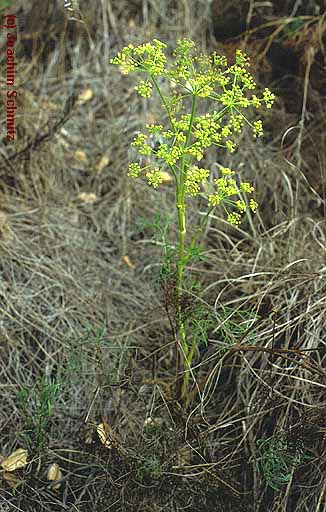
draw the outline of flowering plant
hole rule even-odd
[[[258,110],[262,105],[271,108],[276,97],[266,87],[260,97],[250,92],[257,87],[248,69],[250,65],[248,56],[240,50],[236,50],[234,65],[228,65],[226,57],[215,52],[209,55],[198,52],[195,44],[192,40],[186,38],[178,40],[173,53],[174,60],[170,64],[165,53],[167,45],[157,39],[136,47],[130,43],[109,62],[119,66],[121,73],[126,75],[135,72],[145,77],[134,88],[142,98],[150,98],[154,89],[158,94],[168,119],[168,127],[158,124],[146,124],[146,131],[138,134],[130,144],[138,150],[141,159],[129,163],[128,176],[135,178],[145,175],[148,183],[156,189],[164,180],[163,169],[169,169],[176,183],[176,210],[178,215],[179,240],[176,264],[176,291],[178,299],[177,323],[178,327],[178,342],[183,356],[185,369],[190,370],[196,346],[195,338],[190,344],[185,328],[186,324],[182,309],[182,294],[184,286],[184,270],[193,254],[196,240],[212,210],[219,205],[223,208],[231,225],[238,225],[247,209],[255,212],[258,206],[254,198],[246,199],[254,190],[249,182],[238,184],[233,170],[224,167],[220,169],[221,175],[213,180],[214,186],[207,181],[211,171],[196,164],[203,159],[205,150],[212,146],[225,148],[232,153],[236,148],[235,136],[241,132],[246,124],[251,127],[254,138],[261,137],[263,133],[262,121],[258,119],[251,123],[242,111],[250,106]],[[207,197],[208,209],[207,214],[186,249],[186,198],[198,195]],[[203,114],[198,112],[198,105],[201,99],[210,100],[214,106],[211,112]],[[171,94],[167,95],[163,93],[160,83],[165,79],[171,84]],[[183,393],[188,389],[189,371],[184,376]],[[154,147],[150,144],[153,136],[160,142]],[[184,113],[185,107],[190,102],[189,113]],[[203,184],[210,193],[203,190]]]

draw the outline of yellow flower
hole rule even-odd
[[[229,212],[227,219],[229,223],[233,225],[237,225],[241,224],[241,214],[233,212],[231,212],[230,214]]]

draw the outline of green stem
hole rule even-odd
[[[195,115],[197,102],[197,97],[195,94],[193,97],[192,107],[187,134],[183,149],[184,149],[184,153],[181,159],[179,185],[177,188],[176,203],[178,213],[179,229],[179,248],[177,266],[177,279],[178,319],[178,330],[183,356],[186,362],[186,366],[189,366],[187,357],[188,355],[188,348],[186,340],[186,334],[184,322],[182,316],[182,294],[184,278],[185,260],[185,247],[186,225],[185,191],[185,177],[186,157],[186,152],[190,139]],[[184,376],[182,387],[182,391],[184,392],[188,385],[189,378],[189,374],[187,371]]]
[[[187,369],[189,370],[195,349],[194,341],[191,348],[188,347],[186,340],[186,332],[184,322],[182,316],[182,293],[184,281],[184,271],[188,259],[185,255],[186,219],[185,196],[185,179],[186,169],[189,165],[186,156],[186,151],[189,145],[196,111],[197,101],[196,93],[193,97],[191,113],[185,142],[183,147],[184,153],[181,159],[179,175],[179,181],[174,168],[170,166],[176,180],[176,205],[178,213],[179,237],[179,247],[177,265],[177,299],[178,303],[177,312],[178,332],[182,353],[181,355],[185,361]],[[168,105],[160,89],[155,77],[151,76],[154,86],[160,97],[164,107],[169,117],[172,128],[174,129],[172,116]],[[188,370],[184,375],[181,389],[177,379],[177,396],[181,390],[182,396],[186,393],[188,386],[190,374]],[[210,209],[204,220],[197,230],[191,242],[191,247],[193,246],[197,237],[201,231],[205,221],[211,210]],[[179,370],[180,362],[180,355],[178,350],[177,359],[177,373]]]
[[[156,79],[155,76],[151,75],[150,76],[153,82],[154,86],[160,97],[162,101],[164,107],[169,117],[170,122],[173,129],[174,129],[173,121],[172,118],[170,110],[166,101],[163,95]]]
[[[187,351],[187,364],[189,371],[184,375],[184,379],[182,387],[182,395],[184,395],[187,391],[190,375],[190,370],[196,347],[196,339],[193,339],[190,350]],[[208,211],[204,217],[191,240],[189,247],[188,254],[185,258],[185,266],[189,260],[192,248],[195,244],[196,240],[201,232],[203,227],[205,224],[209,215],[216,206],[212,206]]]

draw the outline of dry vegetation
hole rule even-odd
[[[168,511],[326,512],[325,306],[326,302],[325,219],[325,18],[323,1],[295,2],[289,0],[263,2],[220,0],[111,0],[81,1],[75,13],[63,10],[63,1],[17,1],[20,43],[16,69],[19,97],[16,122],[18,134],[15,144],[5,143],[5,126],[2,122],[0,235],[1,433],[0,512]],[[206,259],[190,269],[203,287],[202,299],[216,318],[208,334],[209,344],[199,351],[193,370],[196,382],[187,411],[174,400],[172,386],[175,364],[174,343],[166,312],[166,297],[158,282],[162,249],[148,229],[139,227],[138,219],[173,213],[173,189],[168,182],[156,192],[141,181],[127,179],[128,145],[136,130],[158,114],[134,93],[132,80],[123,78],[107,61],[126,43],[141,43],[155,36],[171,44],[180,36],[192,37],[203,50],[220,47],[232,58],[234,47],[245,48],[252,58],[258,82],[279,94],[275,108],[265,116],[266,137],[259,142],[244,134],[235,155],[211,152],[204,163],[212,166],[217,162],[241,171],[241,176],[255,183],[260,209],[239,228],[229,227],[218,210],[211,216],[203,241]],[[27,450],[27,463],[8,471],[8,458],[18,447]],[[199,200],[191,210],[189,223],[194,229],[206,208]],[[53,479],[47,478],[51,464]]]

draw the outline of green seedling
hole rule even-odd
[[[309,455],[304,453],[303,443],[299,442],[296,446],[292,447],[287,439],[285,435],[276,435],[269,438],[257,440],[258,450],[258,456],[256,465],[258,470],[262,475],[267,484],[274,490],[279,491],[281,487],[288,484],[291,480],[295,469],[306,460],[310,459]]]
[[[142,481],[147,478],[150,479],[159,479],[163,473],[164,470],[160,459],[157,455],[153,454],[147,456],[142,462],[139,466],[137,470],[137,474],[138,478]]]
[[[33,387],[29,388],[25,387],[20,390],[17,395],[17,405],[22,414],[24,422],[24,427],[20,435],[24,439],[27,444],[28,448],[40,451],[45,445],[48,439],[54,405],[60,393],[60,383],[54,381],[49,378],[43,377],[37,381]]]
[[[107,328],[105,323],[99,327],[89,324],[85,325],[84,333],[80,338],[70,341],[71,349],[65,370],[65,378],[66,382],[77,382],[86,375],[95,371],[98,383],[102,386],[108,386],[119,382],[123,376],[130,359],[131,349],[136,349],[136,346],[124,345],[120,345],[110,339],[107,333]]]

